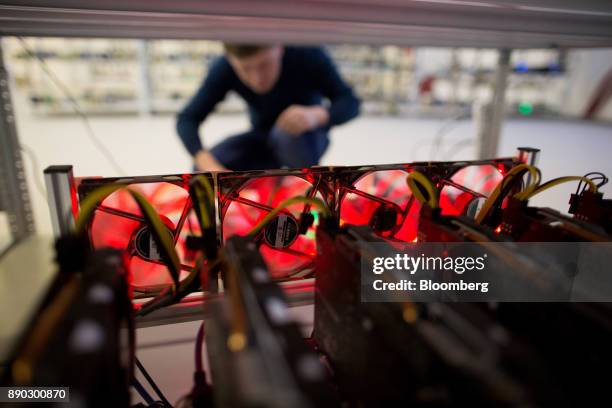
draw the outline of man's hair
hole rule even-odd
[[[224,48],[226,53],[233,56],[240,58],[247,57],[251,56],[262,50],[270,47],[270,45],[254,44],[246,44],[228,43],[224,43]]]

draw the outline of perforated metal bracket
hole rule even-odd
[[[0,202],[3,210],[7,212],[13,242],[17,242],[35,231],[34,219],[27,185],[22,157],[15,124],[15,119],[10,94],[8,75],[4,62],[1,38],[0,36],[0,158]]]

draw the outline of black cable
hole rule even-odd
[[[601,187],[606,184],[609,180],[605,174],[601,172],[590,172],[586,174],[583,176],[588,178],[592,181],[601,180],[599,184],[597,184],[597,188]],[[576,195],[582,194],[586,189],[588,185],[581,180],[578,185],[576,191]],[[596,176],[594,177],[588,177],[590,176]]]
[[[208,385],[206,378],[206,373],[203,366],[203,347],[205,334],[204,327],[204,321],[202,321],[197,333],[195,344],[195,361],[194,382],[191,391],[180,399],[177,403],[177,407],[210,407],[214,406],[213,403],[212,388]]]
[[[470,117],[470,112],[463,112],[451,118],[446,121],[438,130],[435,136],[433,141],[429,160],[435,160],[436,157],[445,136],[447,134],[452,130],[453,130],[460,120],[466,119]]]
[[[439,128],[433,141],[429,160],[435,160],[444,138],[450,131],[454,129],[460,120],[467,119],[471,116],[471,110],[467,110],[454,116],[450,118]],[[476,71],[480,62],[481,53],[477,53],[474,61],[473,68]],[[473,94],[469,105],[471,106],[475,101],[475,97]]]
[[[82,110],[78,102],[74,97],[68,88],[55,74],[49,67],[41,56],[33,52],[22,37],[17,37],[20,42],[22,47],[27,54],[38,61],[43,70],[51,80],[60,90],[69,101],[71,104],[74,111],[82,120],[86,129],[87,134],[94,145],[100,152],[119,175],[126,175],[126,173],[120,165],[115,160],[112,154],[95,134],[87,116]]]
[[[182,280],[175,293],[169,287],[162,289],[156,297],[145,303],[141,307],[136,313],[136,316],[144,316],[154,311],[178,302],[191,293],[197,290],[200,286],[199,280],[197,278],[199,275],[198,271],[199,269],[197,261],[195,267],[186,278]]]
[[[150,405],[154,403],[155,402],[154,400],[141,383],[140,383],[135,377],[132,382],[133,386],[146,403]]]
[[[191,400],[192,406],[199,407],[214,407],[212,388],[207,384],[207,376],[203,364],[203,353],[205,332],[204,321],[202,321],[197,334],[195,349],[195,370],[193,378],[194,382],[193,387],[190,393],[187,397]]]
[[[136,365],[145,378],[158,396],[165,405],[166,407],[170,407],[171,408],[172,406],[164,395],[159,388],[155,382],[145,369],[137,357],[135,359]]]
[[[464,149],[465,148],[474,144],[474,140],[471,138],[465,138],[467,139],[462,139],[460,140],[449,148],[447,152],[448,153],[444,155],[444,160],[450,161],[453,160],[457,153]]]
[[[186,295],[186,294],[181,297],[175,296],[169,288],[159,293],[156,297],[145,303],[144,303],[136,313],[136,317],[141,317],[153,312],[159,309],[170,305],[174,303],[179,300]]]
[[[204,371],[203,366],[203,346],[205,333],[204,330],[204,322],[203,320],[198,331],[196,339],[195,354],[195,363],[196,371],[200,372]]]

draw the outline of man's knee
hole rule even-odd
[[[319,160],[329,143],[327,133],[322,129],[306,132],[301,135],[292,135],[276,127],[270,131],[270,145],[276,155],[278,160],[283,166],[292,167],[309,167],[318,164]]]
[[[210,152],[215,158],[218,161],[226,167],[232,166],[234,161],[236,160],[240,153],[238,150],[238,146],[230,139],[226,139],[212,147],[210,150]]]
[[[269,141],[271,145],[279,146],[280,145],[286,145],[291,144],[294,140],[296,136],[292,135],[281,129],[275,126],[270,130],[269,137]]]
[[[222,141],[213,147],[210,152],[222,165],[231,170],[250,170],[262,168],[274,167],[269,156],[265,151],[261,149],[260,140],[255,132],[248,132],[243,134],[232,136]]]

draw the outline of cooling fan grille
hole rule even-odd
[[[136,291],[140,289],[147,290],[164,286],[173,283],[168,270],[161,258],[150,230],[137,204],[127,191],[121,189],[112,193],[102,200],[95,210],[88,228],[88,235],[94,248],[111,247],[127,251],[132,283]],[[181,263],[181,272],[180,279],[184,278],[195,266],[194,252],[187,248],[187,236],[202,236],[201,229],[190,198],[188,188],[189,175],[183,176],[167,176],[151,180],[140,181],[136,178],[130,181],[120,180],[120,184],[143,195],[152,206],[172,236],[175,247]],[[119,182],[114,179],[94,179],[87,183],[81,185],[85,187],[83,195],[97,187]]]
[[[443,215],[463,215],[474,216],[479,206],[492,192],[513,162],[507,161],[489,162],[474,164],[441,163],[389,165],[362,169],[358,168],[342,171],[339,198],[339,224],[368,225],[381,237],[407,242],[416,240],[417,236],[419,215],[422,206],[413,196],[405,180],[410,172],[416,169],[429,175],[434,181],[439,192],[439,204]],[[393,166],[397,168],[387,168]]]
[[[325,202],[329,196],[323,175],[315,172],[298,172],[283,174],[275,172],[251,174],[220,175],[219,183],[221,194],[219,202],[222,237],[223,241],[233,235],[247,236],[263,218],[287,199],[295,197],[317,198]],[[298,202],[284,208],[254,237],[262,256],[274,278],[279,279],[301,278],[309,275],[312,271],[316,254],[315,231],[319,221],[319,210],[308,203]]]

